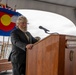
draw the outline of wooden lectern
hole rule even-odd
[[[33,49],[31,50],[27,50],[26,63],[26,75],[76,75],[76,36],[63,35],[57,34],[58,35],[53,34],[49,36],[40,41],[35,44],[34,45]]]

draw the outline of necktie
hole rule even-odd
[[[29,41],[29,37],[25,32],[25,35],[28,41]]]

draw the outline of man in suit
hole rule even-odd
[[[25,62],[26,58],[26,52],[27,50],[31,50],[33,46],[34,43],[38,41],[38,40],[33,37],[28,31],[27,33],[27,18],[23,16],[19,16],[16,22],[16,29],[11,32],[11,40],[12,46],[11,59],[12,64],[13,68],[13,75],[25,75],[25,72],[26,68],[25,70],[26,60]]]

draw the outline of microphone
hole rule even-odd
[[[48,30],[49,32],[49,30],[41,26],[39,26],[39,28],[44,30],[45,32],[46,34]]]

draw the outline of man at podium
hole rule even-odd
[[[26,58],[26,50],[32,50],[30,49],[34,46],[32,45],[39,40],[38,38],[34,38],[28,31],[27,33],[27,18],[23,16],[19,16],[16,22],[16,29],[15,29],[11,32],[11,36],[12,48],[11,57],[10,55],[11,59],[11,60],[13,68],[13,75],[25,75],[25,68],[26,60],[25,62]]]

